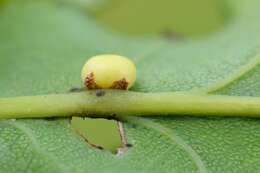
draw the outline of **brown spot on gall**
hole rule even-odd
[[[112,86],[111,89],[119,89],[126,90],[128,88],[128,84],[129,84],[126,80],[125,78],[122,79],[118,81],[115,81]]]
[[[88,75],[87,76],[85,79],[84,85],[89,89],[97,89],[98,88],[95,82],[94,75],[95,74],[91,73]]]

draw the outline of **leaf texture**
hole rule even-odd
[[[100,53],[116,53],[130,57],[137,64],[138,72],[138,80],[133,90],[147,92],[180,91],[186,91],[215,94],[260,96],[260,80],[259,75],[260,65],[260,39],[258,38],[260,27],[259,19],[260,15],[258,8],[260,4],[259,0],[227,0],[235,14],[231,21],[217,32],[202,38],[191,40],[170,41],[156,36],[135,38],[109,31],[95,21],[92,16],[71,5],[49,1],[20,1],[10,0],[2,5],[0,12],[0,97],[67,92],[70,88],[80,86],[80,68],[87,58]],[[1,120],[0,125],[0,172],[53,172],[58,173],[73,172],[77,173],[94,172],[98,173],[107,172],[210,172],[260,172],[260,123],[258,119],[240,118],[210,118],[176,117],[174,118],[146,118],[130,119],[125,125],[128,142],[134,145],[124,155],[120,156],[113,155],[106,151],[95,150],[81,138],[72,131],[68,119],[48,120],[41,119],[33,120],[29,119],[21,120]]]

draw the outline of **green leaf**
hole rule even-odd
[[[116,53],[131,57],[137,65],[138,71],[138,80],[133,90],[146,92],[181,91],[188,91],[206,93],[216,93],[230,95],[239,95],[260,96],[259,69],[260,55],[259,22],[260,12],[258,8],[260,4],[259,0],[229,0],[228,3],[234,14],[232,20],[217,32],[202,38],[191,40],[169,41],[157,36],[151,37],[131,37],[106,30],[89,15],[77,8],[66,4],[59,4],[49,1],[8,1],[2,5],[0,13],[0,97],[68,92],[71,88],[80,86],[80,73],[81,67],[88,57],[102,53]],[[0,125],[0,172],[100,172],[260,172],[260,123],[258,119],[240,118],[189,118],[178,117],[174,118],[156,118],[130,119],[125,125],[128,142],[134,146],[121,156],[113,155],[109,152],[94,149],[72,131],[68,119],[50,120],[39,119],[11,120],[1,120]]]

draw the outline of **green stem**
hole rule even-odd
[[[50,117],[71,116],[73,115],[98,117],[121,116],[142,116],[161,115],[159,116],[182,115],[207,116],[209,115],[220,116],[241,116],[260,117],[260,98],[258,97],[227,96],[215,95],[199,95],[188,93],[178,93],[174,92],[164,93],[146,93],[112,90],[100,90],[98,91],[88,91],[73,93],[50,95],[29,96],[9,98],[4,98],[0,99],[0,118],[32,118]]]

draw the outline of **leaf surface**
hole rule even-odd
[[[26,1],[22,2],[14,0],[3,4],[0,11],[0,97],[68,92],[71,88],[80,86],[80,68],[87,58],[97,54],[106,53],[116,53],[130,57],[137,64],[138,72],[138,80],[133,90],[146,92],[185,91],[217,94],[260,96],[259,64],[260,60],[260,39],[258,38],[260,27],[259,19],[260,15],[258,8],[260,4],[258,0],[241,1],[243,0],[227,0],[236,16],[225,26],[220,31],[203,38],[192,40],[169,41],[159,37],[131,37],[109,31],[100,25],[90,16],[81,10],[68,4],[60,4],[49,1]],[[159,118],[131,119],[125,125],[128,142],[134,145],[124,155],[120,156],[113,155],[106,151],[95,150],[81,138],[72,131],[68,119],[50,120],[39,119],[35,120],[1,120],[0,125],[0,172],[91,172],[101,173],[107,172],[221,172],[260,172],[260,123],[258,119],[240,118],[208,118],[176,117],[174,118]]]

